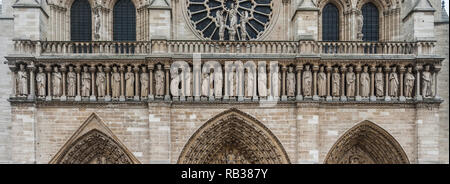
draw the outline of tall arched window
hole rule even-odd
[[[363,40],[366,41],[378,41],[379,39],[379,12],[376,6],[372,3],[368,3],[364,5],[363,5],[362,9],[363,19],[363,29],[362,31],[364,35],[363,36]]]
[[[339,39],[339,14],[338,9],[334,4],[330,3],[324,7],[322,15],[322,40],[325,41],[338,41]]]
[[[70,21],[71,23],[71,40],[74,41],[91,41],[92,39],[92,26],[91,7],[88,0],[75,0],[71,7],[71,17]]]
[[[113,40],[116,41],[136,41],[136,9],[134,5],[131,1],[132,0],[118,0],[115,5],[114,7],[113,18]]]

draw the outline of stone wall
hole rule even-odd
[[[60,106],[53,104],[39,104],[35,106],[30,104],[13,105],[12,151],[14,163],[48,163],[74,133],[89,117],[92,113],[96,113],[105,124],[136,157],[142,163],[177,163],[180,154],[188,140],[204,123],[222,112],[231,108],[235,108],[246,113],[255,118],[263,124],[278,138],[288,155],[291,163],[323,163],[330,149],[343,134],[360,122],[367,120],[376,124],[392,135],[399,143],[412,163],[422,162],[426,164],[431,157],[424,155],[422,159],[417,157],[417,149],[423,149],[424,153],[431,156],[434,152],[426,147],[438,148],[437,144],[431,144],[429,140],[438,140],[432,135],[436,126],[427,126],[422,131],[416,123],[425,124],[433,123],[438,110],[424,110],[417,114],[416,105],[376,104],[369,107],[352,104],[285,103],[279,104],[274,107],[261,107],[257,104],[217,104],[203,103],[185,104],[177,103],[169,104],[161,102],[148,104],[126,104],[82,105]],[[421,143],[417,136],[417,131],[432,138],[425,137]],[[420,121],[416,120],[419,116]]]
[[[442,68],[439,75],[438,82],[438,88],[439,96],[445,101],[441,105],[439,114],[440,120],[440,126],[439,130],[440,140],[440,151],[439,153],[441,162],[449,163],[449,88],[448,90],[449,82],[449,26],[448,22],[446,23],[436,23],[435,30],[435,34],[437,38],[437,48],[436,53],[443,57],[447,58],[442,62]]]
[[[9,99],[11,91],[11,80],[10,82],[11,74],[10,69],[7,67],[9,66],[3,63],[6,61],[5,56],[12,51],[12,44],[14,21],[12,16],[12,12],[11,6],[12,0],[2,0],[2,14],[0,14],[0,29],[1,27],[0,36],[0,55],[0,78],[4,80],[0,80],[0,163],[9,163],[11,154],[9,146],[9,137],[11,117],[11,108],[10,104],[7,100]]]

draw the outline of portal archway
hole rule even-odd
[[[178,160],[178,164],[290,164],[289,159],[281,144],[272,132],[256,119],[245,113],[236,109],[230,109],[218,115],[207,122],[195,132],[183,149]]]
[[[102,122],[98,116],[94,113],[82,125],[66,143],[50,162],[50,164],[134,164],[139,162],[132,154],[118,139],[106,125]]]
[[[370,121],[363,121],[344,133],[333,146],[326,157],[325,162],[327,164],[409,164],[409,161],[404,151],[398,142],[385,130]]]

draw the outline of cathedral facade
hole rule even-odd
[[[0,55],[4,63],[1,67],[0,163],[25,163],[76,164],[99,163],[150,164],[170,163],[175,164],[346,164],[350,163],[395,164],[449,163],[448,113],[448,16],[440,0],[155,0],[3,0],[0,21]]]

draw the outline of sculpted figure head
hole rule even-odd
[[[366,66],[364,66],[363,70],[366,74],[368,71],[368,67]]]
[[[412,73],[412,67],[408,67],[408,73]]]
[[[428,71],[430,70],[430,66],[428,65],[425,66],[425,71],[429,72]]]
[[[392,69],[393,74],[394,73],[396,73],[396,69],[398,68],[394,67]]]
[[[73,66],[69,66],[69,72],[73,72]]]
[[[58,67],[55,66],[54,68],[54,72],[57,73],[58,71]]]
[[[293,73],[293,67],[289,67],[289,72],[292,73]]]
[[[350,73],[353,72],[353,67],[351,66],[350,65],[349,70]]]
[[[88,72],[88,67],[86,66],[84,66],[83,69],[84,72]]]
[[[309,71],[310,70],[310,66],[308,65],[306,65],[305,68],[306,71]]]
[[[381,73],[382,71],[382,67],[378,67],[377,70],[378,73]]]
[[[147,71],[147,67],[143,66],[142,69],[143,73],[146,73]]]
[[[24,71],[25,69],[25,65],[21,64],[20,63],[20,67],[19,65],[21,71]]]

